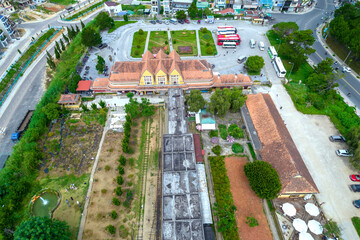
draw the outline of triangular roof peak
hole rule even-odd
[[[154,59],[154,56],[148,49],[144,54],[142,58],[142,61],[145,61],[149,59]]]

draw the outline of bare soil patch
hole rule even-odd
[[[244,165],[248,162],[247,158],[243,157],[225,157],[225,165],[230,183],[235,206],[237,207],[236,216],[239,234],[240,238],[244,240],[267,239],[272,239],[272,235],[268,225],[266,217],[263,208],[262,202],[260,198],[251,190],[248,180],[243,170]],[[259,226],[254,227],[250,227],[246,222],[248,217],[253,216],[258,222]]]

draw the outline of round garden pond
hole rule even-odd
[[[34,216],[44,217],[48,217],[51,218],[54,211],[58,206],[61,200],[61,196],[59,192],[53,189],[46,189],[41,191],[32,198],[30,204],[30,213]]]

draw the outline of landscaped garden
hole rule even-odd
[[[100,7],[104,7],[103,6],[106,1],[105,0],[100,2],[99,2],[88,7],[80,11],[73,14],[72,15],[65,18],[63,20],[70,21],[74,20],[82,16],[86,15],[91,12]]]
[[[141,58],[143,53],[144,53],[145,46],[148,33],[147,31],[143,31],[142,29],[139,29],[139,31],[135,32],[133,37],[133,41],[131,51],[131,56],[135,58]]]
[[[168,39],[168,32],[166,31],[151,31],[149,40],[148,49],[149,51],[155,54],[156,53],[161,49],[166,53],[168,54],[170,51]]]
[[[212,56],[217,54],[216,46],[212,35],[211,31],[205,28],[202,28],[204,29],[198,31],[200,44],[201,54],[201,56]]]
[[[196,38],[196,31],[194,30],[182,30],[178,31],[171,31],[171,36],[173,47],[179,54],[181,56],[191,56],[198,55],[197,43]]]

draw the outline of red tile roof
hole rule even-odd
[[[317,193],[319,192],[316,185],[311,176],[286,127],[269,94],[260,94],[252,94],[248,95],[246,102],[251,118],[263,147],[260,153],[263,160],[268,162],[277,170],[282,184],[281,195],[294,194],[302,194]]]
[[[75,90],[78,91],[89,91],[90,89],[90,88],[92,81],[88,80],[81,80],[83,81],[79,81],[78,86],[79,87]]]
[[[200,135],[198,134],[193,134],[194,144],[195,148],[195,152],[196,162],[199,163],[203,163],[202,150],[201,146]]]
[[[80,95],[78,94],[61,94],[61,96],[58,102],[60,104],[67,104],[69,103],[73,104],[78,102]]]

